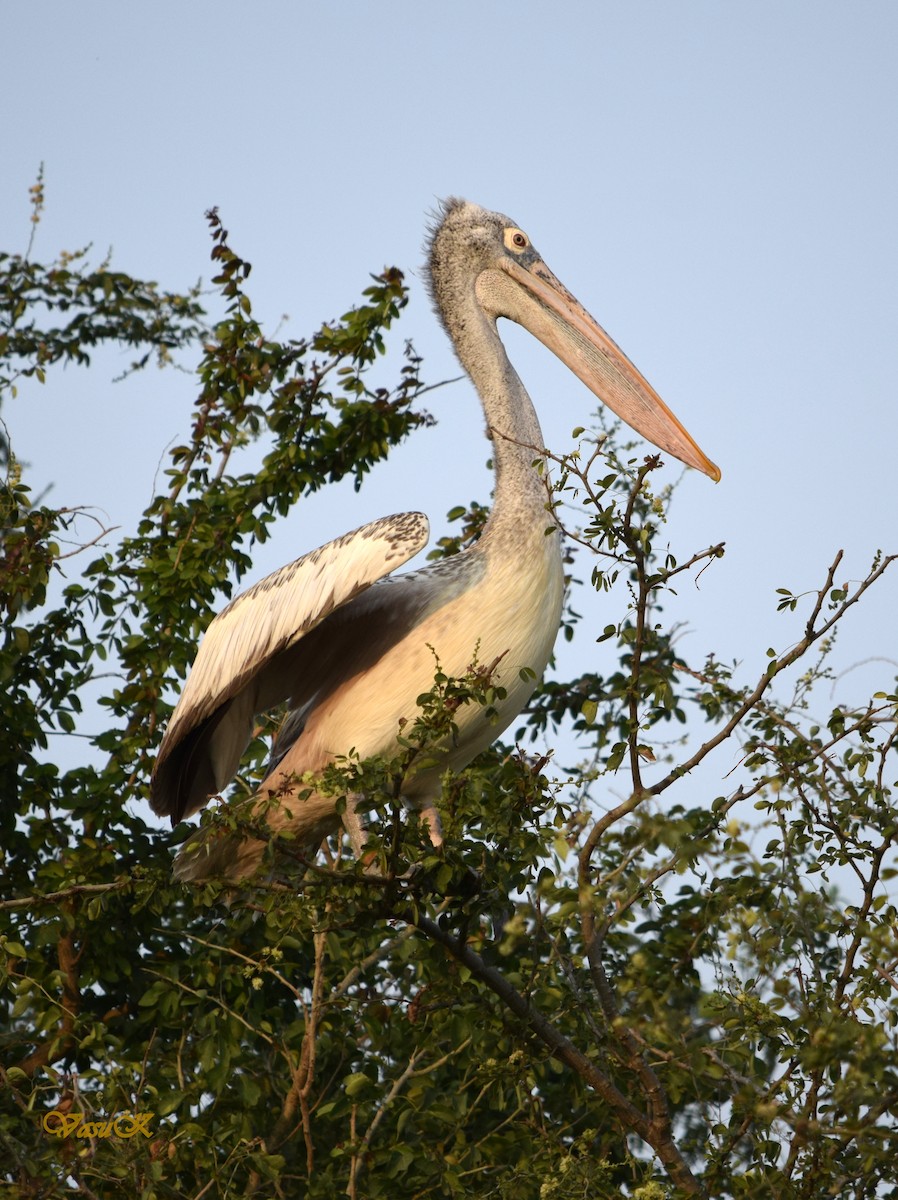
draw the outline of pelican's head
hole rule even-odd
[[[463,312],[472,295],[491,321],[504,316],[523,326],[557,355],[602,402],[651,443],[718,481],[721,474],[625,354],[547,267],[527,235],[512,219],[458,198],[446,200],[431,231],[428,260],[431,295],[452,339],[456,341],[455,317]]]

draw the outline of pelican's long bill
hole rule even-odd
[[[529,264],[509,259],[502,264],[504,270],[537,302],[528,313],[527,328],[579,377],[584,384],[632,428],[660,449],[668,452],[686,464],[701,471],[717,483],[721,476],[720,470],[705,454],[656,392],[618,346],[540,259]]]

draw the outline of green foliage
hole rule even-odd
[[[77,583],[54,580],[62,535],[77,531],[77,513],[32,505],[22,469],[10,458],[3,496],[0,800],[2,804],[0,1180],[8,1196],[115,1196],[498,1197],[545,1200],[603,1197],[864,1198],[898,1196],[894,1116],[898,1095],[895,803],[898,694],[886,689],[858,711],[820,711],[834,631],[893,560],[878,556],[860,584],[837,584],[838,559],[811,593],[779,592],[786,650],[767,655],[755,679],[712,658],[697,667],[684,664],[662,607],[679,577],[708,567],[724,547],[680,557],[660,548],[669,495],[650,491],[655,459],[628,463],[604,443],[553,460],[555,515],[586,514],[568,537],[613,622],[592,630],[570,609],[566,627],[603,650],[575,679],[545,683],[525,716],[516,746],[496,746],[443,787],[444,850],[398,801],[403,775],[449,729],[461,705],[495,702],[490,663],[452,680],[439,671],[395,762],[337,762],[323,786],[372,796],[369,850],[357,864],[337,839],[309,866],[286,841],[271,847],[270,872],[238,892],[170,882],[170,837],[141,816],[153,749],[198,637],[277,520],[324,482],[363,475],[421,423],[419,361],[408,344],[391,388],[370,382],[407,296],[398,270],[376,276],[357,307],[303,341],[275,342],[255,321],[246,287],[250,269],[209,213],[220,310],[208,327],[190,295],[180,298],[118,273],[0,259],[0,294],[9,313],[0,384],[8,388],[104,339],[134,346],[137,355],[199,348],[198,391],[189,438],[171,452],[166,484],[131,535],[85,559]],[[740,766],[721,795],[700,769],[728,739],[739,739]],[[584,763],[564,772],[522,747],[575,735]],[[486,510],[475,504],[437,554],[454,554],[479,533]],[[243,762],[242,795],[259,779],[259,742]],[[35,324],[77,301],[81,325]],[[97,718],[81,711],[100,690],[104,729],[85,738]],[[63,769],[57,739],[84,749]],[[243,467],[249,448],[264,447],[261,469]],[[150,1114],[147,1131],[110,1117]]]
[[[44,382],[49,368],[58,365],[89,366],[91,349],[105,343],[129,348],[140,354],[128,367],[126,375],[142,368],[154,357],[161,367],[170,363],[176,351],[196,341],[204,333],[203,311],[198,302],[198,287],[183,294],[160,292],[156,283],[140,281],[111,269],[108,259],[95,268],[87,266],[88,247],[73,252],[63,251],[48,267],[32,260],[31,251],[45,202],[43,170],[30,190],[32,233],[26,255],[0,252],[0,403],[8,394],[15,398],[19,379]],[[0,429],[0,466],[8,462],[8,447],[5,432]]]

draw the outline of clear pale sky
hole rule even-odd
[[[114,267],[180,290],[211,274],[204,209],[218,205],[236,250],[254,263],[251,291],[259,317],[297,337],[355,303],[371,272],[393,263],[410,273],[414,296],[395,343],[412,336],[430,381],[459,373],[417,276],[427,212],[439,197],[455,193],[510,214],[527,230],[553,270],[619,342],[724,472],[720,485],[690,471],[680,487],[667,530],[677,557],[724,539],[728,555],[683,590],[673,613],[691,626],[682,651],[699,663],[706,648],[745,662],[743,679],[758,675],[768,644],[782,649],[800,636],[800,621],[775,615],[775,587],[805,590],[820,583],[837,548],[847,550],[839,580],[863,575],[876,548],[898,551],[896,372],[898,335],[898,6],[893,1],[518,3],[265,2],[2,2],[0,18],[4,89],[0,222],[4,249],[24,251],[29,235],[28,188],[45,163],[47,206],[33,255],[43,261],[92,241],[99,258],[112,246]],[[97,355],[95,371],[58,373],[46,387],[27,382],[2,414],[17,452],[58,505],[95,504],[127,531],[148,499],[166,446],[186,433],[193,390],[189,376],[156,372],[113,386],[128,355]],[[331,488],[282,523],[258,560],[258,576],[350,528],[397,509],[424,509],[439,537],[450,506],[490,495],[481,414],[466,381],[427,398],[439,425],[414,437],[356,493]],[[839,644],[840,669],[877,655],[891,660],[851,670],[831,697],[849,701],[891,684],[898,669],[898,570],[861,609]],[[547,445],[562,451],[596,406],[590,394],[538,344],[505,323],[503,336],[540,412]],[[623,614],[622,594],[602,600],[597,628]],[[585,634],[577,663],[597,657]]]

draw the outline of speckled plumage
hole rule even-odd
[[[434,840],[439,842],[439,775],[444,768],[461,769],[504,730],[526,703],[551,654],[561,615],[563,584],[560,534],[550,527],[545,480],[532,464],[543,444],[537,415],[495,329],[499,315],[518,321],[550,347],[590,388],[661,445],[711,475],[716,471],[634,368],[546,267],[527,238],[510,219],[455,198],[444,203],[429,239],[428,270],[431,297],[461,363],[479,393],[493,445],[496,477],[493,510],[478,542],[457,556],[391,579],[383,577],[414,554],[426,540],[426,518],[405,513],[373,523],[317,550],[266,578],[234,601],[210,625],[160,749],[152,785],[153,808],[177,821],[227,785],[250,736],[254,714],[288,700],[291,711],[277,740],[269,771],[250,807],[255,808],[276,792],[284,806],[267,817],[272,830],[288,828],[309,851],[341,824],[332,799],[297,781],[344,754],[392,756],[401,722],[414,719],[417,697],[432,688],[436,664],[449,676],[462,676],[474,661],[498,664],[494,678],[508,692],[492,721],[476,706],[464,706],[455,716],[458,734],[436,763],[406,776],[403,797],[426,814]],[[209,837],[203,830],[190,839],[175,865],[179,879],[221,875],[236,881],[252,873],[264,848],[259,841]]]

